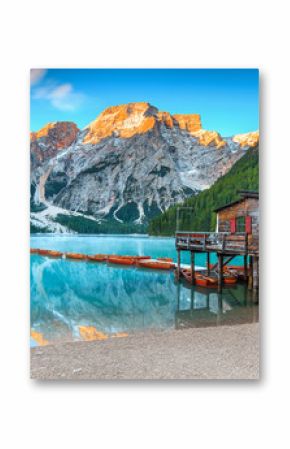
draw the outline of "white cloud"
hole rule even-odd
[[[31,85],[34,85],[41,81],[44,77],[47,71],[46,69],[31,69],[30,75],[30,79]]]
[[[47,83],[43,86],[37,87],[33,90],[32,95],[33,99],[44,99],[50,101],[51,105],[57,109],[64,111],[72,111],[77,109],[83,101],[84,95],[80,93],[75,91],[72,85],[68,83],[63,84]]]

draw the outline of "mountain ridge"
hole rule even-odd
[[[239,135],[236,141],[232,138],[222,138],[218,132],[203,130],[200,114],[180,114],[172,115],[144,102],[109,107],[81,131],[74,122],[51,122],[40,130],[31,134],[31,196],[32,222],[37,227],[59,232],[65,232],[65,227],[55,226],[55,209],[64,211],[61,215],[77,214],[94,220],[102,225],[106,222],[112,222],[116,225],[130,223],[137,226],[147,223],[150,218],[166,210],[170,206],[208,187],[229,170],[232,166],[258,140],[258,134],[250,133],[247,142],[247,135]]]

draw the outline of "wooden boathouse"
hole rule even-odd
[[[222,290],[224,268],[233,258],[240,255],[244,256],[244,278],[247,280],[249,289],[257,290],[259,285],[259,196],[258,192],[248,191],[239,191],[240,198],[235,201],[224,205],[218,208],[214,211],[217,215],[216,232],[197,232],[193,231],[189,232],[176,232],[176,247],[178,258],[176,277],[179,281],[181,274],[181,251],[189,251],[191,255],[191,283],[195,284],[195,253],[206,253],[207,259],[206,274],[209,275],[211,270],[217,268],[218,282],[218,291]],[[211,267],[210,260],[211,253],[217,253],[218,263]]]

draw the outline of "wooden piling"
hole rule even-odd
[[[191,284],[194,285],[195,283],[195,255],[194,251],[189,252],[191,253]]]
[[[223,255],[220,253],[218,253],[218,291],[220,292],[222,291],[223,275]]]
[[[248,278],[248,289],[251,290],[253,289],[253,256],[249,256],[249,261]]]
[[[247,255],[244,255],[244,280],[247,281],[248,277],[248,272],[247,259],[248,259]]]
[[[207,264],[206,262],[207,270],[207,276],[209,276],[210,272],[210,252],[208,252],[206,253],[207,259]]]
[[[177,253],[177,274],[176,276],[178,282],[180,279],[180,266],[181,262],[180,251],[178,248]]]
[[[258,258],[259,257],[255,256],[253,258],[253,289],[256,290],[258,289],[259,283],[258,262]]]

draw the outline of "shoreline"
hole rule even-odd
[[[145,379],[158,380],[201,379],[238,379],[259,380],[259,323],[228,326],[197,328],[178,330],[150,331],[130,335],[123,338],[114,338],[102,341],[58,343],[50,345],[31,348],[31,378],[41,380],[141,380]]]
[[[159,235],[141,234],[135,233],[127,234],[117,233],[113,234],[101,233],[97,234],[81,233],[72,233],[74,232],[68,233],[52,233],[54,232],[48,233],[43,233],[39,232],[41,233],[30,233],[30,238],[37,237],[128,237],[149,238],[175,239],[175,235],[169,236]]]

